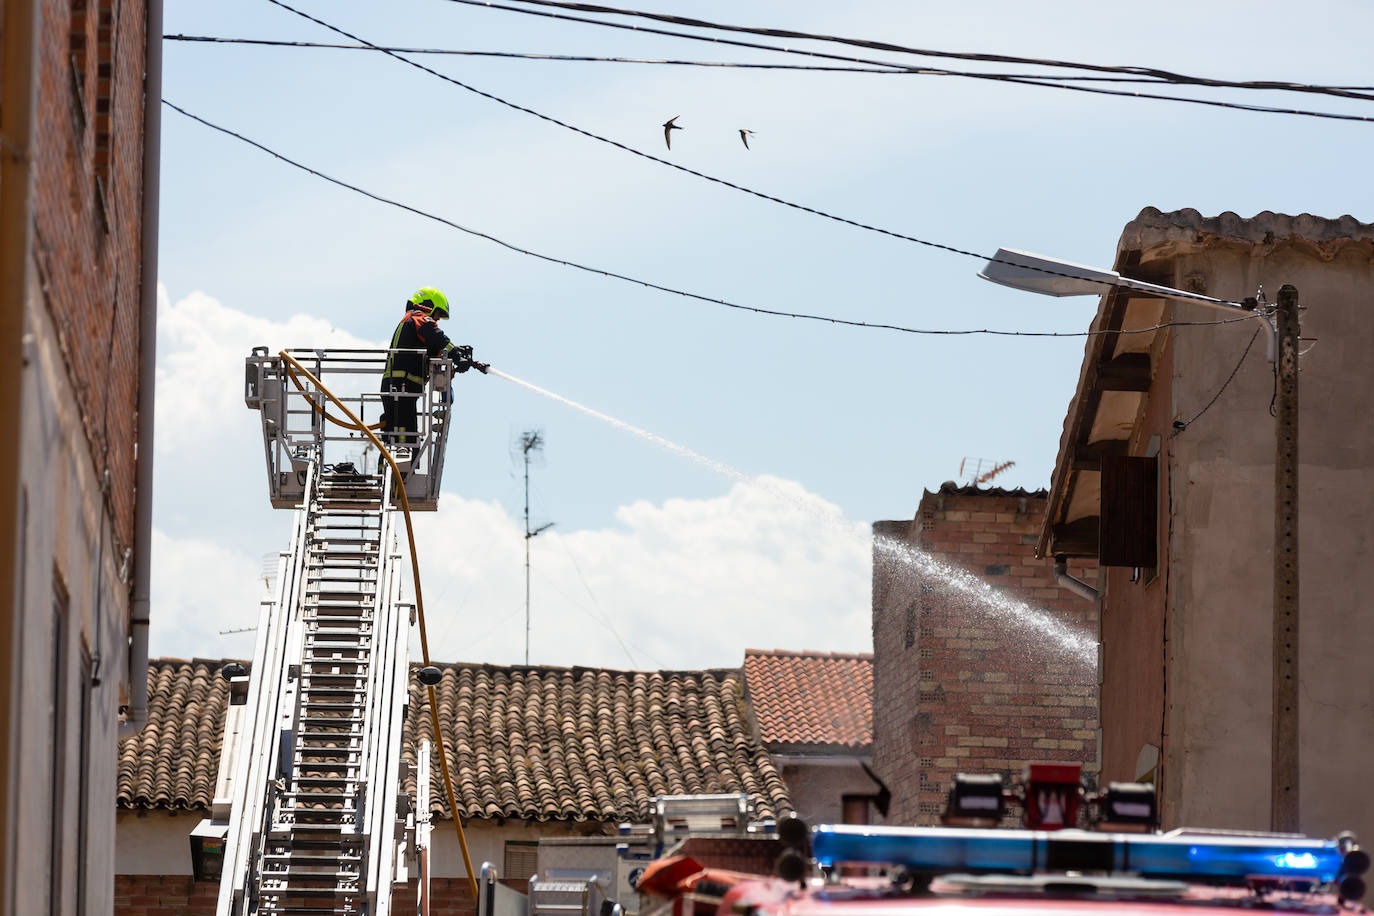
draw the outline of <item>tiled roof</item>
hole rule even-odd
[[[865,751],[871,746],[873,693],[872,655],[746,649],[744,669],[762,740],[772,751]]]
[[[209,809],[214,791],[229,692],[228,685],[218,674],[223,661],[162,659],[150,661],[148,672],[148,722],[140,733],[119,741],[117,803],[118,808],[157,809]]]
[[[539,668],[456,665],[445,668],[438,690],[440,715],[449,738],[455,788],[464,816],[550,819],[646,819],[649,800],[657,794],[751,793],[760,816],[780,816],[793,810],[785,785],[764,747],[755,739],[741,671],[736,669],[674,672],[635,672],[580,668]],[[423,708],[423,689],[412,681],[406,737],[406,757],[411,760],[417,736],[429,736],[429,718],[414,715]],[[447,813],[436,759],[433,766],[433,809]]]
[[[984,487],[973,484],[959,484],[953,481],[946,481],[933,493],[927,490],[925,495],[948,495],[971,496],[1045,498],[1049,492],[1045,489],[1027,490],[1021,487],[1010,489],[998,487]]]
[[[741,671],[735,669],[679,672],[634,672],[578,668],[505,667],[461,664],[444,667],[437,695],[459,807],[466,817],[548,820],[614,820],[646,818],[650,797],[659,794],[746,792],[754,796],[759,816],[782,816],[793,808],[777,768],[755,736]],[[214,790],[228,689],[217,675],[220,661],[156,660],[149,664],[150,725],[139,735],[121,741],[117,802],[121,808],[208,808]],[[429,736],[429,716],[423,688],[412,679],[403,750],[404,758],[414,763],[417,738]],[[437,758],[432,761],[431,810],[446,817],[448,813]],[[413,775],[406,790],[414,792]]]

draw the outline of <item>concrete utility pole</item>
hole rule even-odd
[[[1275,371],[1277,376],[1276,415],[1274,594],[1273,603],[1273,686],[1271,830],[1294,833],[1299,831],[1299,783],[1300,761],[1299,724],[1299,553],[1298,351],[1300,338],[1299,301],[1297,288],[1285,284],[1279,291],[1275,316],[1277,341]]]

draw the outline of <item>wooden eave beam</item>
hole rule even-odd
[[[1093,516],[1065,524],[1055,524],[1051,528],[1049,555],[1095,559],[1098,555],[1099,541],[1099,517]]]
[[[1071,459],[1070,467],[1074,472],[1083,471],[1096,472],[1101,470],[1102,457],[1114,456],[1125,456],[1128,452],[1129,441],[1125,439],[1117,440],[1103,440],[1075,449]]]
[[[1056,467],[1056,478],[1052,482],[1049,504],[1036,549],[1037,557],[1052,554],[1051,545],[1054,540],[1054,526],[1062,524],[1072,500],[1077,471],[1073,465],[1078,449],[1087,443],[1100,402],[1103,389],[1099,383],[1099,369],[1104,362],[1113,362],[1119,332],[1123,325],[1129,292],[1121,287],[1113,287],[1107,294],[1104,305],[1105,317],[1101,333],[1094,337],[1090,345],[1092,354],[1084,390],[1073,414],[1072,431],[1068,439],[1069,467]],[[1117,269],[1128,272],[1139,263],[1140,254],[1137,250],[1123,253]]]
[[[1145,392],[1149,390],[1151,377],[1150,355],[1146,353],[1125,353],[1099,363],[1097,367],[1096,387],[1103,391]]]

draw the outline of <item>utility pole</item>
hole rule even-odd
[[[525,582],[525,644],[524,663],[529,666],[530,656],[530,637],[531,627],[530,604],[530,540],[553,525],[552,521],[532,530],[530,526],[529,488],[529,475],[531,452],[542,451],[544,441],[542,433],[536,429],[522,432],[517,442],[523,454],[524,468]]]
[[[1277,392],[1276,396],[1275,529],[1273,621],[1273,686],[1271,830],[1293,834],[1299,831],[1299,547],[1298,354],[1300,330],[1298,289],[1286,284],[1279,290],[1275,315]]]

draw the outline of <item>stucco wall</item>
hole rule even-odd
[[[775,762],[780,762],[782,775],[794,804],[796,815],[809,825],[843,822],[843,796],[848,795],[874,795],[879,789],[859,765],[857,758],[844,761],[804,762],[791,758],[778,759],[775,754]],[[876,811],[869,814],[876,820]]]
[[[1138,771],[1137,764],[1147,744],[1157,750],[1163,746],[1164,662],[1164,634],[1166,601],[1170,587],[1170,571],[1166,564],[1171,488],[1177,477],[1173,465],[1174,441],[1171,437],[1173,369],[1172,348],[1162,336],[1156,352],[1151,354],[1155,372],[1135,431],[1131,438],[1131,455],[1143,456],[1155,451],[1158,463],[1158,549],[1161,560],[1155,577],[1144,573],[1133,582],[1133,569],[1122,567],[1104,567],[1100,628],[1103,660],[1100,693],[1103,781],[1132,781],[1150,774]]]
[[[26,312],[26,362],[22,377],[20,552],[18,562],[22,602],[13,675],[16,693],[14,732],[15,873],[26,877],[10,885],[12,913],[108,913],[114,854],[115,767],[116,719],[126,659],[128,592],[120,580],[110,515],[105,512],[82,424],[74,403],[67,396],[68,376],[47,311],[35,297]]]
[[[1374,537],[1374,429],[1367,401],[1374,384],[1374,269],[1370,243],[1288,243],[1280,239],[1247,244],[1216,241],[1191,252],[1173,247],[1175,284],[1200,283],[1213,295],[1247,296],[1261,283],[1272,299],[1284,282],[1297,286],[1301,297],[1304,346],[1300,377],[1301,695],[1301,829],[1327,837],[1344,828],[1374,837],[1374,818],[1365,775],[1374,753],[1374,681],[1362,673],[1374,650]],[[1170,822],[1241,828],[1268,827],[1270,756],[1274,420],[1268,415],[1273,379],[1262,339],[1216,406],[1175,440],[1175,535],[1169,625],[1165,814]],[[1248,324],[1174,330],[1173,408],[1187,417],[1219,389],[1254,331]]]
[[[14,583],[19,609],[10,621],[13,656],[4,666],[10,717],[4,743],[7,762],[6,877],[1,913],[105,914],[111,911],[115,840],[115,745],[121,685],[127,685],[128,554],[134,529],[136,408],[141,236],[144,2],[71,4],[68,0],[42,0],[38,6],[35,128],[31,150],[32,180],[31,243],[23,277],[6,275],[5,283],[24,288],[23,342],[11,338],[12,358],[22,360],[20,389],[6,394],[19,402],[20,424],[5,433],[19,439],[17,516],[5,520],[19,534]]]

